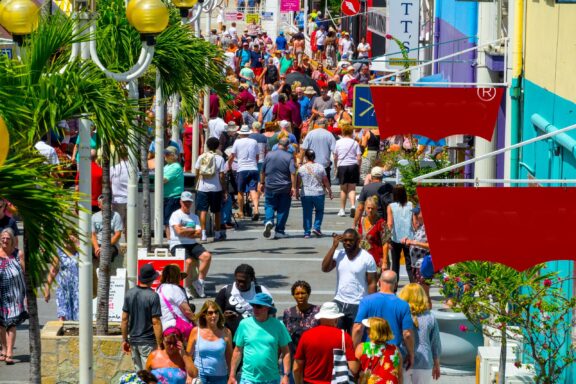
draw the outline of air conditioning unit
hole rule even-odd
[[[500,356],[500,346],[490,346],[488,347],[479,347],[476,362],[476,384],[491,384],[496,382],[493,381],[493,372],[498,372]],[[507,360],[505,360],[513,365],[516,360],[516,355],[513,347],[507,347]]]

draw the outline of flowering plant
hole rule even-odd
[[[567,298],[561,286],[565,280],[558,277],[557,272],[544,272],[544,265],[538,265],[523,272],[519,272],[507,266],[495,263],[471,261],[455,264],[445,269],[445,274],[439,278],[443,293],[454,303],[453,309],[464,313],[473,325],[482,330],[485,335],[501,343],[499,383],[504,383],[506,362],[506,349],[508,340],[517,340],[525,345],[525,353],[534,365],[536,383],[549,384],[561,382],[562,371],[576,361],[576,351],[572,348],[570,334],[575,321],[570,319],[576,305],[576,298]],[[461,326],[460,330],[464,332],[468,330],[466,326]],[[517,360],[516,365],[522,365]]]
[[[408,69],[410,66],[410,60],[408,56],[408,50],[404,43],[397,38],[392,35],[388,34],[385,35],[386,39],[391,40],[393,40],[398,46],[403,57],[402,63],[404,67],[404,69]],[[404,81],[409,82],[410,80],[410,72],[408,71],[406,72],[405,72],[400,75],[403,82]]]

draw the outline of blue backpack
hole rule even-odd
[[[429,279],[433,278],[434,274],[435,273],[431,255],[429,254],[422,259],[420,270],[421,276],[427,279]]]

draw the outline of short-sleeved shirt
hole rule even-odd
[[[238,162],[238,172],[254,170],[258,170],[257,161],[257,157],[259,150],[257,141],[253,139],[248,137],[244,137],[235,140],[231,150]]]
[[[337,277],[336,292],[335,299],[341,302],[351,304],[358,304],[368,293],[368,288],[367,273],[376,273],[376,265],[373,257],[365,250],[361,249],[354,259],[350,260],[346,254],[345,250],[341,249],[334,253],[333,259],[336,263]]]
[[[358,163],[357,156],[362,154],[359,144],[354,140],[350,138],[342,138],[338,140],[335,146],[334,155],[338,158],[337,166],[345,166],[354,165]]]
[[[324,195],[323,179],[326,175],[326,171],[322,165],[318,163],[307,163],[298,168],[298,174],[302,181],[302,185],[301,196],[320,196]]]
[[[128,290],[125,295],[122,311],[129,314],[128,329],[130,344],[137,345],[145,345],[156,344],[152,322],[152,318],[156,317],[160,318],[162,315],[159,297],[152,289],[137,286]]]
[[[324,113],[325,110],[334,108],[334,99],[335,98],[331,97],[327,100],[325,100],[321,97],[316,97],[313,102],[312,107],[312,109],[316,110],[320,113]]]
[[[291,174],[295,173],[295,165],[293,156],[285,150],[276,150],[268,153],[263,163],[262,170],[265,174],[265,193],[289,193],[292,187],[291,178]]]
[[[333,349],[342,349],[342,330],[335,327],[320,325],[307,331],[302,335],[293,359],[304,361],[304,370],[303,374],[304,382],[315,384],[329,384],[331,381],[333,365]],[[355,356],[355,352],[350,334],[344,332],[344,339],[346,358],[347,361],[356,361]]]
[[[225,162],[222,156],[216,154],[214,155],[215,167],[215,172],[213,176],[209,177],[200,176],[198,183],[197,190],[203,192],[215,192],[222,191],[222,186],[220,180],[220,174],[224,172]],[[201,158],[204,154],[198,158],[195,165],[195,169],[199,171],[200,167]]]
[[[172,213],[169,220],[170,236],[169,245],[171,250],[175,245],[188,244],[195,244],[196,240],[190,237],[178,236],[174,228],[174,226],[179,224],[184,227],[193,227],[197,230],[201,230],[200,221],[198,216],[192,213],[188,214],[184,213],[180,208]]]
[[[287,41],[285,37],[283,36],[278,36],[276,39],[276,43],[277,49],[281,51],[286,49],[287,45]]]
[[[362,189],[358,198],[358,203],[365,203],[368,198],[375,196],[383,195],[388,192],[391,193],[393,189],[392,185],[388,183],[377,182],[373,182],[366,185],[362,187]],[[385,212],[385,207],[381,208],[381,203],[378,207],[378,212],[381,218],[387,218],[387,212]]]
[[[385,293],[377,292],[363,298],[359,306],[355,320],[355,323],[361,323],[362,320],[371,317],[379,317],[385,319],[389,324],[395,338],[389,342],[401,347],[402,354],[405,354],[406,349],[402,347],[403,339],[403,331],[415,328],[412,319],[409,304],[395,295]]]
[[[103,227],[102,220],[103,222],[102,215],[102,210],[93,214],[91,224],[92,232],[96,234],[97,239],[98,243],[102,243],[102,233]],[[117,232],[121,232],[124,228],[123,227],[123,223],[120,215],[116,212],[112,212],[111,224],[111,228],[113,233]]]
[[[176,162],[169,164],[164,165],[164,179],[168,180],[164,185],[164,197],[166,198],[177,197],[181,195],[184,190],[184,175],[182,167],[178,162]]]
[[[331,153],[335,150],[336,141],[333,134],[323,128],[316,128],[307,134],[302,145],[302,149],[312,149],[315,153],[316,156],[315,161],[326,168],[330,165],[331,159],[330,161]]]
[[[266,321],[262,322],[257,321],[254,317],[250,317],[241,321],[234,337],[234,343],[239,347],[243,348],[243,357],[242,378],[252,382],[262,382],[280,379],[278,368],[278,348],[287,346],[291,340],[290,336],[284,324],[274,317],[269,317]]]
[[[160,298],[162,317],[161,316],[162,328],[165,330],[170,327],[176,326],[176,321],[173,312],[178,316],[186,320],[186,318],[179,307],[183,303],[188,303],[184,289],[178,285],[165,283],[159,286],[157,290],[158,295]],[[172,312],[168,307],[164,298],[170,303],[172,307]],[[160,292],[164,297],[160,296]]]
[[[266,150],[268,142],[268,138],[264,135],[260,133],[253,133],[248,137],[257,141],[259,152],[258,163],[263,163],[265,158]]]

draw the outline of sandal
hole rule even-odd
[[[14,359],[13,361],[13,356],[10,356],[6,355],[4,360],[7,366],[8,365],[14,365],[15,363]]]
[[[0,353],[0,361],[5,361],[6,359],[6,355],[4,353]]]

